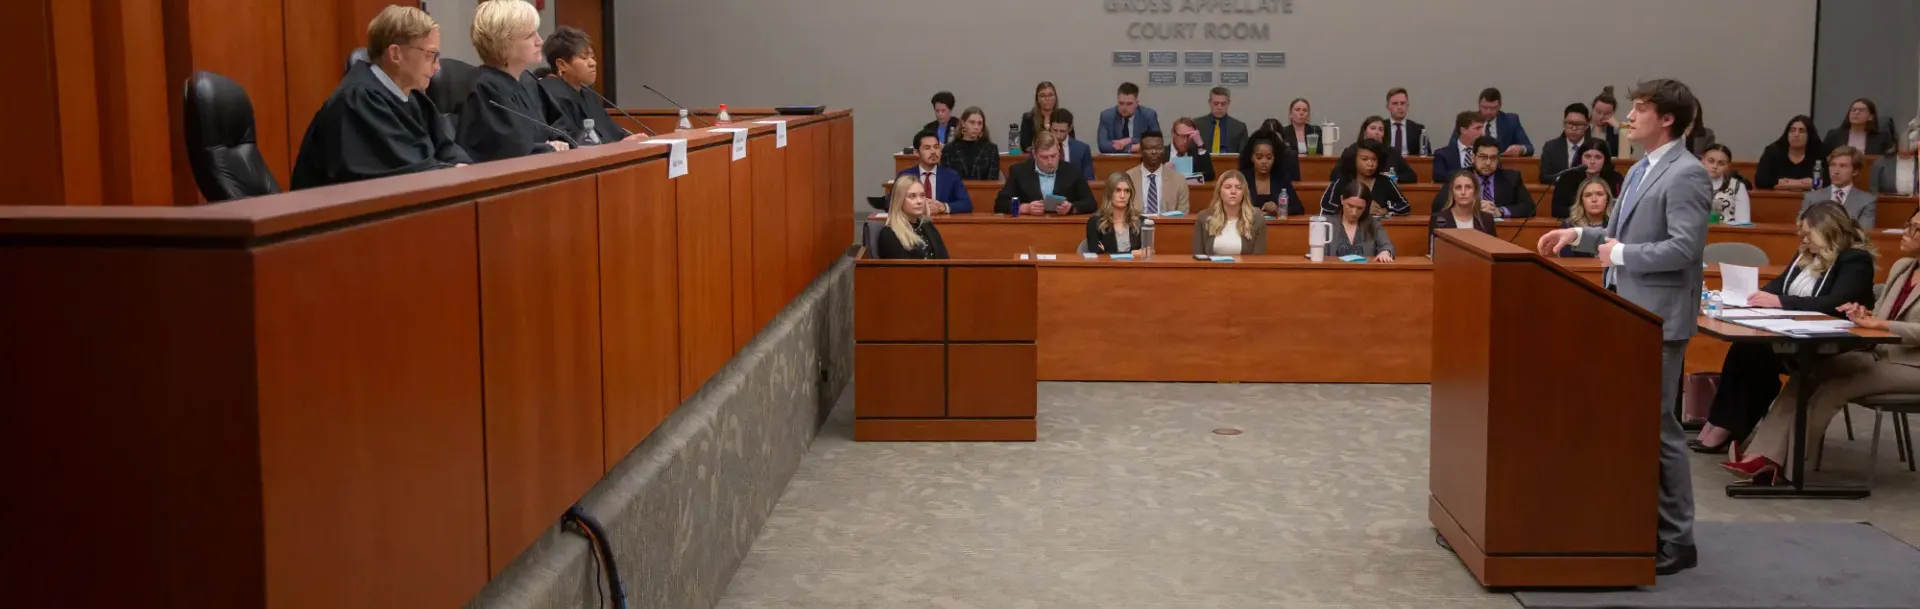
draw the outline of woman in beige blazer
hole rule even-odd
[[[1242,173],[1236,170],[1220,175],[1211,205],[1196,216],[1193,237],[1192,253],[1204,255],[1260,255],[1266,253],[1266,225],[1264,215],[1250,203],[1248,182]]]
[[[1855,304],[1842,305],[1839,309],[1861,328],[1889,331],[1901,337],[1903,342],[1878,346],[1874,350],[1845,353],[1819,361],[1817,375],[1822,381],[1813,391],[1807,419],[1808,447],[1824,437],[1831,420],[1847,403],[1863,397],[1891,393],[1920,393],[1920,306],[1920,269],[1916,269],[1915,253],[1920,253],[1920,212],[1909,218],[1900,245],[1904,257],[1892,265],[1883,293],[1872,309]],[[1759,423],[1746,442],[1734,447],[1733,460],[1721,464],[1737,475],[1754,480],[1754,484],[1779,484],[1785,482],[1781,464],[1792,462],[1792,430],[1800,379],[1798,374],[1785,385],[1765,418]]]

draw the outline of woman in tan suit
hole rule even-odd
[[[1839,310],[1861,328],[1889,331],[1901,337],[1903,342],[1878,346],[1874,350],[1845,353],[1817,362],[1820,383],[1813,391],[1807,419],[1808,447],[1823,437],[1832,418],[1850,401],[1873,395],[1892,393],[1920,393],[1920,306],[1920,269],[1916,269],[1915,253],[1920,253],[1920,212],[1909,218],[1900,245],[1904,257],[1892,265],[1883,295],[1872,309],[1855,304],[1842,305]],[[1781,465],[1793,459],[1791,437],[1800,377],[1796,375],[1782,388],[1771,409],[1745,442],[1735,447],[1733,460],[1721,464],[1727,469],[1758,484],[1777,484],[1786,482]]]
[[[1235,169],[1220,175],[1211,205],[1196,216],[1192,250],[1193,254],[1212,255],[1266,254],[1266,228],[1264,216],[1250,203],[1248,183],[1243,174]]]

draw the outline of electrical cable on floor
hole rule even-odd
[[[604,527],[576,503],[562,517],[563,524],[570,522],[576,526],[576,530],[589,540],[592,553],[605,574],[608,589],[612,598],[612,606],[616,609],[627,609],[626,593],[618,571],[613,552]]]

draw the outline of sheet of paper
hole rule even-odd
[[[1189,156],[1180,156],[1173,159],[1173,163],[1177,172],[1184,176],[1191,177],[1195,175],[1193,167],[1193,157]]]
[[[688,170],[687,155],[687,139],[649,139],[640,142],[644,145],[667,144],[671,146],[669,162],[667,169],[669,179],[685,176]]]
[[[716,128],[711,131],[731,133],[733,137],[732,148],[732,155],[731,160],[736,161],[746,158],[747,154],[747,139],[749,129],[743,128]]]
[[[1234,262],[1235,258],[1231,256],[1219,256],[1211,256],[1208,260],[1215,262]]]
[[[1721,294],[1723,303],[1728,306],[1746,306],[1750,297],[1758,291],[1758,267],[1720,263],[1722,282]]]
[[[756,121],[756,124],[772,124],[776,125],[776,148],[783,148],[787,146],[787,120],[764,120],[762,121]]]
[[[1826,319],[1822,320],[1800,321],[1796,322],[1802,327],[1821,328],[1850,329],[1855,327],[1855,324],[1849,320],[1839,319]]]
[[[1750,309],[1759,312],[1765,315],[1775,317],[1785,317],[1824,316],[1823,313],[1812,311],[1801,311],[1781,309],[1765,308]]]
[[[1083,258],[1090,259],[1097,259],[1100,254],[1089,252],[1082,253]]]
[[[1039,260],[1056,260],[1057,256],[1054,254],[1037,254],[1036,258]]]
[[[1738,319],[1747,319],[1772,317],[1757,309],[1725,309],[1720,313],[1720,318],[1729,320]]]

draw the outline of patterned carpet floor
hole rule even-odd
[[[864,608],[1008,609],[1146,608],[1455,609],[1519,606],[1509,595],[1484,592],[1452,555],[1436,546],[1426,517],[1428,388],[1424,385],[1041,383],[1039,442],[1027,444],[854,443],[850,397],[834,412],[718,606],[725,609]],[[1864,501],[1730,500],[1722,489],[1732,479],[1702,454],[1692,464],[1701,521],[1868,521],[1910,543],[1920,544],[1920,479],[1894,460],[1890,428],[1883,431],[1878,488]],[[1856,440],[1847,441],[1842,424],[1833,424],[1824,468],[1830,481],[1864,477],[1872,414],[1855,410]],[[1241,436],[1214,435],[1219,427],[1243,430]]]

